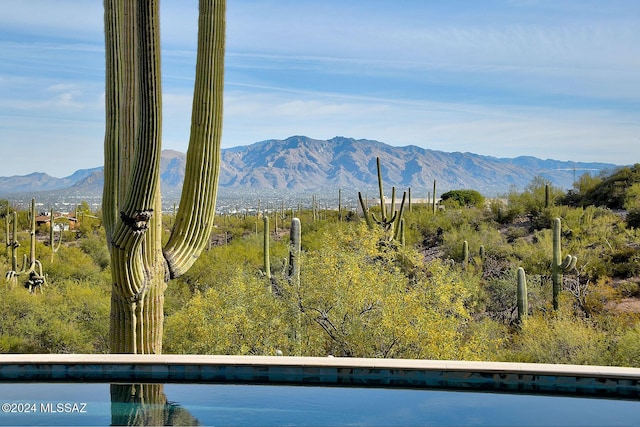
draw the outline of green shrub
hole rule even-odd
[[[480,208],[484,206],[485,199],[478,191],[474,190],[462,189],[464,190],[453,190],[446,192],[441,195],[441,203],[448,207],[476,207]]]

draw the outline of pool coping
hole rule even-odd
[[[640,368],[582,365],[538,364],[529,363],[359,358],[264,356],[189,355],[71,354],[0,354],[0,382],[46,382],[175,383],[179,382],[200,383],[237,383],[412,388],[456,389],[513,393],[556,394],[632,399],[640,398]]]

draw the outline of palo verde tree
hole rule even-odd
[[[163,249],[161,241],[160,157],[161,153],[161,91],[159,17],[159,0],[105,0],[106,90],[105,177],[103,195],[103,217],[111,259],[112,281],[110,332],[110,352],[115,353],[161,353],[162,345],[164,290],[169,279],[178,277],[189,269],[205,247],[213,225],[220,162],[225,34],[225,0],[200,0],[199,9],[197,57],[191,128],[185,176],[180,204],[170,238]]]

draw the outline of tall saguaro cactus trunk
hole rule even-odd
[[[103,195],[103,216],[111,256],[112,282],[110,344],[112,353],[162,353],[162,337],[164,291],[168,279],[178,277],[190,268],[204,248],[213,224],[220,156],[225,25],[225,0],[200,0],[197,62],[191,131],[182,197],[171,237],[163,250],[161,242],[162,227],[159,171],[161,150],[161,91],[159,21],[159,0],[105,0],[106,88],[105,177]]]

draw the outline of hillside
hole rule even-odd
[[[222,150],[222,163],[220,175],[220,189],[257,192],[263,191],[310,192],[324,193],[340,187],[349,189],[376,192],[376,156],[381,158],[385,185],[401,188],[411,187],[419,196],[426,195],[436,179],[439,193],[454,189],[475,189],[488,196],[504,193],[512,188],[523,189],[536,176],[542,176],[560,188],[570,188],[575,178],[586,171],[596,174],[603,170],[612,171],[617,165],[602,163],[569,162],[531,157],[499,158],[468,153],[434,151],[413,146],[395,147],[378,141],[338,137],[327,140],[318,140],[302,136],[293,136],[283,140],[266,140],[249,145]],[[25,176],[0,178],[0,197],[18,193],[55,192],[61,195],[84,195],[97,197],[101,195],[103,179],[101,168],[80,170],[67,178],[54,178],[40,172]],[[185,171],[185,154],[166,149],[162,154],[161,172],[163,194],[174,196],[179,194]]]

